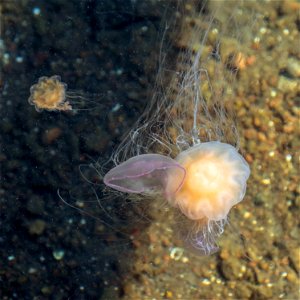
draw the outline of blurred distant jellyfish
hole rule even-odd
[[[35,106],[36,110],[39,112],[43,110],[54,111],[67,111],[88,110],[92,108],[101,107],[101,104],[99,100],[100,94],[89,94],[85,92],[78,90],[67,90],[67,84],[61,81],[61,77],[57,75],[52,75],[54,76],[48,77],[44,76],[40,77],[37,83],[31,86],[30,91],[30,96],[28,100],[30,104]]]
[[[72,106],[70,104],[66,99],[66,93],[67,85],[61,81],[60,75],[53,75],[55,76],[48,77],[44,76],[39,78],[38,83],[31,86],[30,91],[30,96],[28,100],[31,105],[34,105],[37,111],[45,110],[54,111],[67,111],[72,110]]]

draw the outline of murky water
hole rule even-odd
[[[214,29],[223,24],[233,26],[221,40],[220,49],[204,49],[215,54],[211,61],[227,64],[228,82],[224,85],[224,76],[209,77],[214,91],[218,90],[226,103],[233,110],[239,134],[238,148],[251,167],[251,174],[245,199],[230,212],[228,224],[219,242],[220,251],[210,256],[200,256],[184,247],[180,230],[182,220],[175,217],[165,202],[133,199],[113,193],[102,184],[102,176],[113,166],[110,157],[148,104],[160,97],[153,98],[153,90],[159,95],[160,90],[155,80],[166,53],[165,69],[159,73],[171,85],[178,66],[172,58],[181,53],[196,52],[200,43],[191,43],[193,23],[199,25],[219,4],[215,0],[211,4],[195,1],[181,3],[177,1],[66,1],[53,0],[46,3],[33,1],[1,1],[0,6],[0,127],[1,137],[0,162],[1,166],[0,217],[0,295],[3,299],[297,299],[299,280],[299,163],[299,79],[300,75],[299,32],[299,3],[291,1],[271,2],[236,1],[233,5],[226,2],[209,37],[209,43],[214,41]],[[77,109],[68,112],[54,111],[37,111],[28,102],[31,87],[40,76],[60,75],[77,100]],[[186,117],[184,128],[190,128],[189,115],[180,113],[187,104],[182,101],[168,116],[181,120]],[[128,148],[117,157],[135,154],[138,150]],[[176,140],[178,132],[170,127],[169,141]],[[206,97],[210,98],[210,89],[204,84],[202,89]],[[164,92],[176,101],[176,90]],[[199,130],[199,137],[209,138],[206,131]],[[181,146],[189,140],[183,135]],[[208,75],[214,73],[208,64]],[[236,140],[232,134],[227,140]]]

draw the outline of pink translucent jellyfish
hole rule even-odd
[[[153,195],[160,193],[165,197],[170,205],[178,209],[189,219],[195,221],[195,230],[191,232],[186,241],[202,253],[207,254],[213,253],[218,249],[215,242],[216,237],[222,234],[228,213],[232,207],[243,199],[246,189],[246,182],[250,174],[250,170],[248,164],[232,145],[215,141],[197,144],[182,152],[174,159],[162,155],[152,154],[138,155],[128,160],[109,171],[104,178],[105,184],[119,191],[130,193],[141,193]]]
[[[185,176],[185,169],[171,158],[157,154],[144,154],[129,159],[123,163],[109,171],[104,178],[104,184],[122,192],[146,194],[151,194],[164,193],[170,197],[174,195],[182,186]],[[169,186],[169,174],[173,174],[173,185]]]

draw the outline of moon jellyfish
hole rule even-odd
[[[185,169],[171,158],[157,154],[145,154],[143,155],[137,156],[130,159],[109,171],[104,178],[104,183],[108,186],[122,192],[153,195],[158,193],[165,192],[170,196],[175,194],[180,188],[183,183],[185,176]],[[168,175],[170,172],[174,175],[172,188],[169,185]]]

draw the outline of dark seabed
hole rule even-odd
[[[234,208],[230,216],[230,224],[220,242],[220,252],[208,257],[197,256],[182,247],[182,243],[173,237],[174,226],[165,213],[151,210],[112,193],[102,185],[102,176],[112,165],[105,164],[125,134],[140,115],[151,98],[157,72],[162,38],[170,58],[180,48],[194,47],[184,44],[183,31],[180,41],[174,35],[168,36],[166,29],[179,20],[178,1],[143,0],[35,1],[0,0],[0,295],[1,299],[262,299],[299,299],[299,207],[300,87],[299,19],[300,3],[292,1],[227,1],[236,4],[244,3],[254,12],[249,27],[250,42],[241,54],[248,59],[236,78],[236,97],[233,102],[240,132],[241,151],[250,165],[252,171],[245,200]],[[37,111],[28,101],[31,86],[42,76],[58,75],[78,97],[73,111]],[[185,11],[193,10],[195,2],[201,6],[202,1],[185,1]]]

